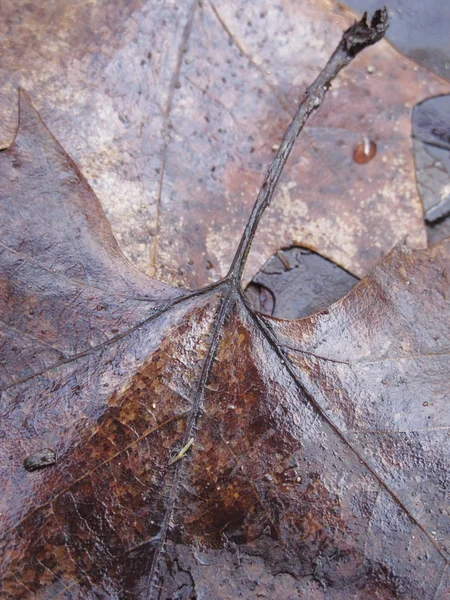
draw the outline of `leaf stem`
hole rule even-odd
[[[322,103],[326,93],[337,74],[363,49],[379,41],[386,33],[388,16],[386,8],[375,12],[369,24],[366,12],[360,21],[355,23],[343,33],[342,39],[326,65],[312,84],[306,91],[292,121],[286,131],[278,151],[269,167],[261,189],[258,195],[230,268],[227,277],[236,286],[240,285],[243,270],[260,220],[264,212],[271,202],[275,188],[297,137],[303,128],[308,118]]]

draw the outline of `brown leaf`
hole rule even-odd
[[[253,212],[227,278],[193,293],[171,288],[138,272],[122,257],[96,196],[22,94],[19,131],[13,144],[0,155],[2,381],[1,468],[2,576],[4,598],[267,598],[339,600],[376,598],[439,599],[448,595],[448,493],[449,451],[447,393],[449,381],[449,240],[427,251],[412,251],[401,244],[341,301],[322,313],[292,323],[258,315],[246,305],[238,282],[257,218]],[[268,174],[254,211],[270,202],[271,189],[297,132],[292,125]],[[306,94],[297,115],[306,118],[323,96],[328,81],[321,76]],[[352,53],[341,44],[330,62],[336,73]]]
[[[117,239],[128,257],[139,267],[169,283],[194,288],[224,277],[272,152],[271,145],[278,144],[299,97],[334,48],[342,31],[354,21],[355,15],[340,4],[325,0],[243,1],[157,3],[147,0],[37,3],[26,0],[10,0],[2,4],[0,92],[0,148],[11,143],[17,123],[17,86],[26,88],[52,132],[77,163],[105,207]],[[336,81],[320,113],[313,117],[283,177],[271,211],[261,223],[244,279],[246,284],[276,250],[292,245],[308,246],[360,278],[408,233],[410,246],[425,247],[426,241],[421,204],[417,193],[411,147],[411,107],[430,95],[449,92],[449,84],[420,68],[384,42],[375,50],[368,50]],[[352,161],[353,149],[367,136],[378,144],[376,157],[364,166]]]

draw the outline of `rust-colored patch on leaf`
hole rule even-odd
[[[253,236],[296,138],[310,114],[320,105],[331,82],[364,46],[378,42],[386,28],[386,11],[378,11],[369,22],[364,18],[346,32],[325,67],[307,91],[271,165],[226,277],[209,286],[192,292],[170,287],[137,271],[121,254],[100,204],[83,175],[41,121],[25,94],[21,93],[19,129],[13,144],[0,155],[0,264],[2,271],[1,334],[1,579],[5,598],[54,598],[93,600],[99,597],[153,599],[233,597],[328,600],[379,598],[435,600],[449,594],[447,474],[449,470],[448,402],[450,337],[449,241],[419,252],[400,244],[344,298],[321,313],[295,321],[284,321],[254,312],[243,297],[241,277]],[[43,449],[53,450],[58,460],[44,469],[26,470],[23,461],[29,456],[38,459]],[[209,7],[224,28],[218,7]]]

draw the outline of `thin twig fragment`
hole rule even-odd
[[[169,461],[168,466],[170,466],[181,460],[193,444],[194,443],[194,439],[192,436],[188,441],[178,453],[178,454]]]
[[[251,245],[261,218],[264,212],[271,202],[276,186],[296,139],[303,128],[308,118],[322,103],[332,81],[344,67],[348,65],[358,53],[365,48],[378,42],[384,35],[387,29],[388,14],[385,8],[375,12],[369,25],[366,12],[360,21],[355,23],[343,33],[341,40],[328,62],[312,84],[306,91],[292,121],[287,129],[279,148],[272,162],[269,167],[261,189],[258,195],[227,276],[235,285],[239,284]]]

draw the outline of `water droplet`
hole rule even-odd
[[[377,146],[375,142],[366,137],[364,137],[362,141],[358,143],[354,150],[353,155],[353,160],[358,164],[365,164],[372,160],[376,154],[377,150]]]

